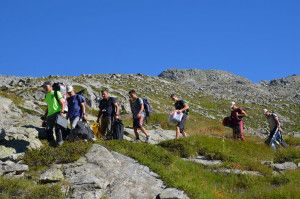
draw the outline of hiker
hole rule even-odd
[[[108,89],[105,89],[101,91],[102,99],[99,104],[99,111],[97,119],[97,123],[99,123],[101,116],[101,125],[100,130],[101,128],[101,133],[104,139],[112,139],[112,125],[115,120],[120,118],[120,111],[119,106],[115,98],[110,96]]]
[[[177,95],[173,94],[169,97],[175,102],[174,107],[175,105],[175,110],[173,111],[178,113],[178,114],[182,113],[183,115],[181,121],[177,123],[176,130],[176,139],[180,138],[179,137],[179,133],[183,135],[183,137],[186,137],[187,135],[185,131],[185,124],[188,117],[189,111],[189,106],[185,100],[179,98]]]
[[[70,121],[71,125],[71,129],[75,129],[75,128],[80,120],[87,121],[86,108],[85,104],[85,100],[83,96],[75,93],[74,89],[71,85],[67,86],[67,90],[68,98],[67,97],[68,111],[67,117]]]
[[[52,87],[52,85],[50,81],[46,81],[42,86],[46,94],[45,99],[46,104],[47,102],[47,107],[44,118],[46,118],[46,121],[47,127],[46,127],[48,139],[50,143],[55,141],[54,140],[53,133],[53,128],[55,129],[56,139],[56,143],[57,145],[61,145],[63,144],[62,133],[62,128],[58,125],[56,123],[57,118],[59,114],[63,116],[64,115],[65,103],[62,94],[58,91],[54,91]]]
[[[233,133],[233,138],[235,139],[239,139],[243,141],[245,140],[244,133],[244,124],[243,117],[247,116],[247,114],[243,108],[238,107],[236,103],[234,102],[232,102],[231,105],[231,118]]]
[[[268,122],[269,126],[269,133],[270,133],[266,141],[266,144],[270,145],[272,149],[276,150],[275,149],[280,146],[287,147],[287,145],[284,141],[282,137],[282,131],[283,133],[281,126],[278,116],[274,113],[265,109],[263,109],[263,113],[265,116]]]
[[[130,90],[129,93],[130,101],[129,99],[131,109],[133,116],[133,124],[134,132],[136,137],[136,141],[138,141],[140,140],[138,130],[140,130],[145,134],[146,138],[146,142],[148,142],[150,138],[150,136],[147,132],[145,128],[143,127],[144,123],[145,116],[144,105],[143,99],[138,97],[136,91],[134,90]]]

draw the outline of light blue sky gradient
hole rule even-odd
[[[102,73],[140,73],[155,75],[168,68],[185,68],[216,69],[225,70],[248,78],[255,82],[264,79],[271,79],[300,73],[300,1],[258,0],[204,0],[85,0],[53,0],[49,1],[37,0],[1,0],[0,5],[0,74],[31,76],[43,76],[51,74],[72,75]]]

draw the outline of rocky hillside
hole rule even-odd
[[[227,72],[216,70],[168,70],[161,73],[159,77],[167,79],[172,80],[180,84],[188,86],[193,90],[198,90],[203,92],[207,94],[210,94],[218,98],[225,99],[233,100],[237,99],[246,103],[252,102],[253,103],[261,103],[265,104],[274,103],[278,103],[278,101],[287,101],[293,103],[300,103],[300,98],[299,94],[300,90],[300,75],[293,75],[285,78],[277,79],[269,81],[262,81],[256,85],[247,79]]]
[[[220,190],[230,198],[232,196],[216,184],[221,173],[256,176],[268,176],[273,170],[280,173],[284,170],[297,170],[299,157],[298,148],[300,142],[291,138],[290,143],[295,146],[287,159],[282,158],[283,154],[276,155],[264,146],[256,143],[263,141],[250,135],[257,135],[264,138],[265,119],[262,114],[262,109],[267,108],[278,113],[284,125],[285,135],[299,136],[300,128],[300,76],[294,75],[284,78],[269,81],[265,81],[255,84],[244,78],[223,71],[205,70],[168,70],[163,72],[158,76],[148,76],[141,74],[122,74],[65,76],[53,76],[36,78],[26,77],[0,76],[0,176],[30,180],[23,183],[36,184],[22,194],[19,189],[12,193],[24,195],[23,198],[32,198],[31,189],[43,190],[41,195],[49,192],[48,188],[54,189],[57,184],[60,195],[53,197],[70,198],[186,198],[202,198],[198,195],[203,194],[209,198],[218,196]],[[100,98],[100,91],[104,88],[108,88],[113,96],[117,97],[122,107],[122,117],[126,127],[125,138],[129,143],[104,143],[100,141],[91,145],[87,143],[83,144],[85,150],[67,145],[57,149],[51,149],[45,140],[45,132],[41,125],[40,117],[45,111],[44,94],[40,86],[47,80],[73,85],[76,91],[83,90],[88,102],[89,121],[92,123],[96,118],[98,102]],[[245,148],[233,142],[223,140],[230,137],[231,133],[221,125],[222,118],[230,113],[229,104],[233,100],[245,107],[250,116],[246,120],[247,131],[247,139],[256,141],[247,145],[254,159],[240,158],[238,154],[232,153],[230,147],[240,147],[241,152]],[[129,89],[136,89],[140,95],[149,99],[154,110],[147,127],[151,135],[150,145],[133,143],[134,133],[131,127],[128,93]],[[167,114],[172,108],[172,102],[169,98],[171,93],[176,93],[188,101],[191,108],[191,115],[187,125],[187,130],[190,135],[206,135],[224,139],[216,141],[210,138],[200,138],[198,144],[192,139],[180,142],[165,142],[174,139],[175,134],[174,127],[167,122]],[[214,178],[205,182],[210,189],[202,189],[203,193],[188,183],[192,178],[195,186],[204,183],[183,168],[203,173],[202,180]],[[234,182],[236,177],[230,176],[228,181],[233,191],[236,185],[230,183]],[[3,188],[3,183],[7,181],[0,178],[0,199]],[[262,153],[256,153],[251,150],[261,146]],[[199,163],[209,168],[203,170],[203,166],[194,165]],[[66,154],[56,155],[65,149]],[[75,154],[76,158],[70,157],[68,153]],[[179,179],[185,179],[181,184]],[[211,192],[214,188],[219,190]],[[287,160],[292,160],[282,165]],[[207,143],[201,141],[207,139]],[[203,146],[208,143],[212,145]],[[224,146],[228,147],[225,151]]]
[[[140,96],[149,98],[156,113],[166,113],[170,111],[172,107],[172,103],[169,98],[170,93],[176,93],[188,101],[195,118],[203,120],[214,120],[217,124],[230,112],[229,105],[231,101],[236,101],[248,110],[250,116],[247,119],[247,128],[249,128],[249,132],[255,132],[252,130],[263,129],[266,127],[261,111],[264,108],[272,110],[279,114],[287,132],[288,133],[300,132],[299,118],[300,108],[300,76],[295,75],[275,80],[265,81],[255,84],[244,78],[227,72],[214,70],[168,70],[161,73],[158,77],[152,76],[146,76],[141,74],[131,75],[112,74],[108,75],[82,75],[73,77],[53,76],[38,78],[28,78],[0,76],[0,84],[1,94],[9,98],[13,98],[14,101],[19,100],[24,108],[38,114],[42,113],[44,94],[39,86],[45,81],[48,80],[74,85],[76,90],[85,90],[85,94],[90,106],[90,112],[95,116],[101,89],[105,88],[109,88],[113,96],[117,97],[123,108],[123,113],[130,112],[128,101],[128,90],[134,88],[140,93]]]

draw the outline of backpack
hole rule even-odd
[[[59,102],[58,96],[57,92],[60,92],[62,95],[64,100],[65,106],[64,105],[65,109],[64,111],[66,112],[68,111],[67,102],[66,97],[67,99],[66,86],[64,83],[56,82],[57,83],[53,83],[52,87],[54,92],[54,95],[57,101]]]
[[[232,117],[230,116],[226,117],[225,117],[222,122],[223,126],[231,128],[233,128]]]
[[[143,98],[144,109],[146,114],[146,117],[150,117],[150,115],[152,112],[152,108],[147,98]]]
[[[84,89],[82,90],[81,90],[78,92],[76,94],[81,96],[84,100],[87,105],[91,107],[91,100],[87,99],[84,95],[85,93],[85,89]]]
[[[81,121],[80,120],[77,124],[76,128],[71,130],[71,132],[68,137],[67,139],[71,141],[74,140],[84,139],[89,140],[93,140],[94,136],[93,132],[87,124]]]
[[[124,132],[124,126],[121,120],[117,119],[119,120],[115,120],[113,123],[112,128],[112,135],[113,139],[118,140],[123,140]]]

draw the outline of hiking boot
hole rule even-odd
[[[150,135],[148,135],[147,137],[146,135],[146,140],[144,141],[149,142],[150,138]]]
[[[59,146],[61,146],[64,142],[65,141],[60,141],[56,144]]]
[[[134,141],[137,142],[141,142],[140,138],[138,137],[137,139],[136,137]]]

